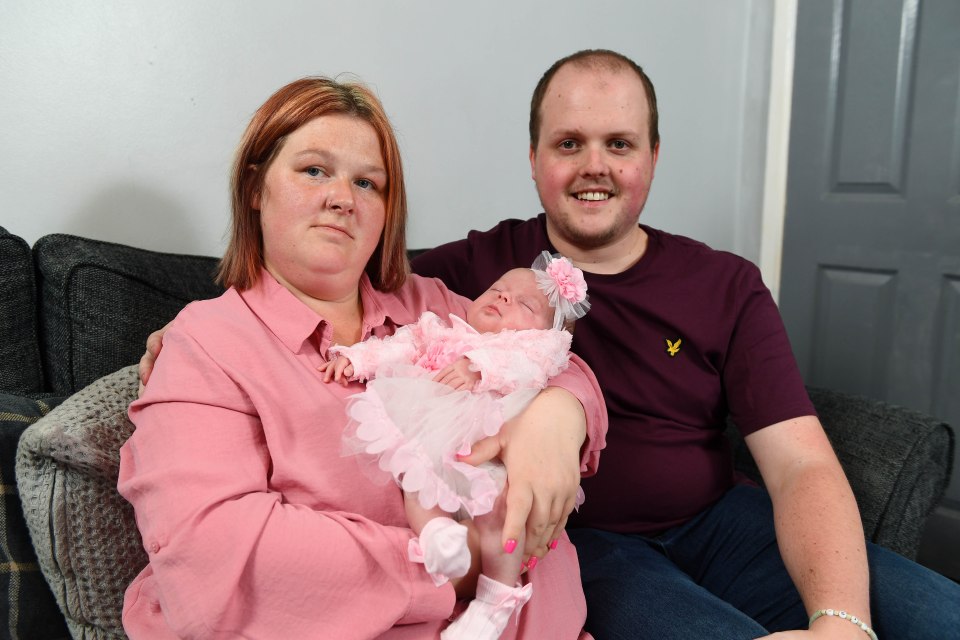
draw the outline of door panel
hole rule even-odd
[[[836,0],[798,3],[795,67],[780,305],[802,371],[808,383],[866,395],[931,413],[952,424],[960,436],[960,3],[955,0]],[[960,514],[960,473],[953,474],[944,505]]]

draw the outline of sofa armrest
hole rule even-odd
[[[922,413],[882,402],[837,391],[808,387],[810,397],[847,476],[857,500],[866,538],[911,559],[916,558],[926,519],[942,498],[953,466],[954,434],[949,425]],[[752,478],[759,481],[759,474],[747,448],[735,429],[727,429],[733,443],[736,468]]]
[[[55,409],[27,429],[21,437],[17,453],[16,475],[25,517],[41,569],[56,598],[74,638],[125,639],[121,621],[124,590],[148,561],[136,525],[132,507],[119,494],[116,487],[119,468],[119,449],[134,429],[127,417],[127,406],[137,396],[137,366],[130,366],[97,381],[67,399]]]
[[[33,261],[30,248],[24,240],[0,227],[0,339],[0,391],[19,395],[41,393],[44,387],[40,350],[38,344],[38,322]]]

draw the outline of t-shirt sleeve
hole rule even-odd
[[[765,427],[796,417],[816,414],[803,382],[779,311],[755,266],[748,262],[741,274],[739,290],[742,295],[722,375],[730,415],[744,436]]]
[[[439,278],[451,291],[470,299],[475,299],[498,277],[512,265],[501,265],[497,267],[498,273],[491,275],[491,270],[487,264],[489,258],[488,251],[474,258],[475,243],[465,239],[441,245],[420,255],[410,262],[414,273],[422,276]]]

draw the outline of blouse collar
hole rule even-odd
[[[299,353],[305,341],[309,339],[326,320],[299,300],[295,295],[282,285],[265,269],[261,269],[260,277],[254,287],[239,293],[250,308],[266,326],[291,352]],[[416,318],[395,295],[381,292],[374,289],[366,273],[362,273],[359,285],[363,314],[363,335],[365,339],[376,328],[383,326],[389,322],[396,327],[414,322]]]

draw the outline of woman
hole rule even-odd
[[[394,485],[374,485],[352,459],[339,456],[346,398],[361,388],[324,384],[319,370],[331,346],[389,334],[426,311],[462,314],[468,301],[447,291],[438,280],[407,276],[404,236],[406,205],[398,146],[381,104],[366,88],[310,77],[283,87],[258,110],[245,132],[234,166],[232,235],[218,275],[228,291],[218,299],[190,304],[164,335],[164,347],[143,396],[129,408],[137,430],[121,450],[120,492],[133,504],[150,563],[126,591],[123,626],[131,638],[435,638],[455,613],[455,600],[473,598],[479,562],[466,575],[438,588],[421,566],[408,562],[407,548],[413,533],[405,522],[402,492]],[[575,555],[564,534],[550,559],[528,573],[538,595],[503,638],[577,638],[586,613]],[[557,439],[590,437],[581,449],[581,469],[591,472],[607,421],[593,375],[576,358],[573,365],[526,412],[576,408],[556,425]],[[471,557],[499,549],[501,522],[491,517],[470,526]],[[512,443],[502,453],[512,483],[511,467],[536,457],[537,451],[511,453]]]

